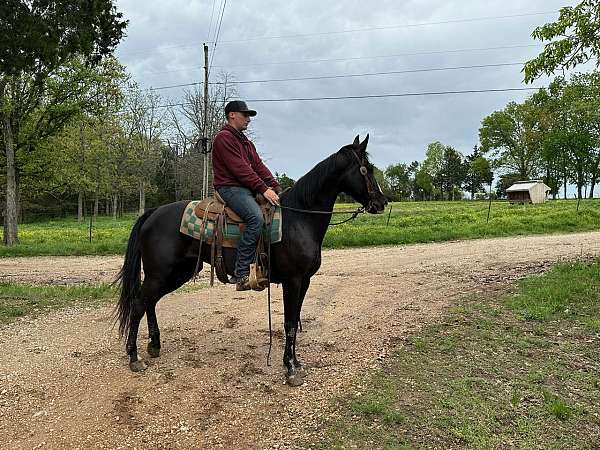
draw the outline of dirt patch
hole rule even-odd
[[[299,441],[319,442],[319,421],[332,397],[344,390],[360,372],[376,366],[387,357],[388,343],[401,341],[425,323],[436,318],[455,299],[471,293],[495,289],[530,273],[539,273],[555,262],[600,256],[600,232],[454,242],[435,244],[332,251],[324,252],[322,269],[313,278],[303,310],[304,332],[298,336],[298,354],[307,366],[306,384],[296,389],[283,385],[282,350],[282,291],[276,285],[272,291],[275,334],[271,366],[266,365],[268,341],[266,301],[264,293],[250,293],[242,297],[228,285],[198,292],[169,295],[160,302],[157,309],[164,350],[158,359],[149,359],[144,351],[148,336],[144,325],[140,330],[140,353],[151,365],[143,374],[130,373],[122,344],[107,319],[112,311],[111,307],[71,309],[40,318],[22,320],[0,330],[0,448],[33,448],[42,444],[50,448],[296,448]],[[119,269],[122,258],[9,258],[0,260],[1,280],[42,283],[68,279],[83,282],[111,280]]]
[[[22,282],[36,284],[64,284],[112,282],[116,277],[124,258],[117,256],[58,257],[49,256],[47,257],[20,257],[0,258],[0,282]]]

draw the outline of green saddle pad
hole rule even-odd
[[[204,233],[204,237],[201,236],[203,218],[197,216],[194,212],[195,206],[199,203],[199,199],[188,203],[183,214],[180,227],[180,232],[184,234],[199,240],[202,238],[204,242],[211,242],[214,234],[215,225],[214,221],[208,220]],[[271,243],[276,243],[281,241],[282,237],[282,231],[281,208],[277,206],[275,211],[271,228]],[[239,224],[227,222],[224,228],[224,239],[237,244],[241,238],[242,234],[240,230]],[[267,229],[264,233],[265,240],[267,237]]]

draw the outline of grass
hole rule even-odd
[[[578,213],[576,200],[558,200],[536,205],[511,205],[506,202],[493,202],[490,220],[487,224],[488,203],[479,201],[441,202],[409,202],[393,203],[388,225],[388,211],[380,215],[363,214],[355,220],[346,224],[330,227],[323,243],[325,248],[362,247],[376,245],[392,245],[486,237],[585,231],[600,229],[600,199],[582,200]],[[0,246],[0,257],[46,255],[104,255],[124,253],[131,228],[136,215],[129,215],[115,221],[111,218],[101,217],[93,223],[92,242],[89,242],[89,222],[78,223],[74,218],[60,219],[20,225],[19,232],[20,244],[12,247]],[[337,208],[348,209],[357,207],[350,204],[339,204]],[[333,219],[334,223],[349,216],[336,214]]]
[[[117,294],[117,289],[108,284],[86,285],[39,285],[8,283],[0,283],[0,324],[6,324],[12,322],[18,318],[26,316],[37,316],[61,308],[80,305],[93,306],[104,304],[109,301],[114,300]]]
[[[79,224],[75,218],[54,219],[19,225],[19,244],[12,247],[0,246],[0,257],[17,256],[62,255],[111,255],[124,253],[132,226],[135,220],[136,216],[132,214],[116,220],[108,217],[100,217],[92,223],[92,241],[89,240],[89,219]]]
[[[528,278],[520,283],[514,292],[490,298],[465,299],[438,323],[429,325],[397,347],[395,352],[380,369],[359,380],[352,390],[332,404],[330,417],[324,424],[326,440],[310,448],[329,449],[498,448],[543,449],[600,449],[600,345],[600,261],[588,265],[578,264],[558,266],[545,275]]]
[[[22,317],[36,317],[62,308],[83,306],[94,307],[116,302],[118,295],[118,287],[106,283],[94,284],[54,285],[37,285],[17,283],[0,283],[0,325],[10,323]],[[177,289],[177,293],[187,293],[196,292],[207,287],[206,283],[188,283]]]
[[[475,238],[584,231],[600,229],[600,199],[583,200],[577,213],[577,202],[573,200],[558,200],[535,205],[511,205],[507,202],[493,202],[489,222],[487,224],[488,203],[479,201],[443,202],[407,202],[393,203],[388,227],[389,208],[383,215],[363,215],[350,224],[331,227],[326,235],[324,246],[330,248],[338,248],[374,245],[393,245]],[[340,205],[347,208],[352,205]]]

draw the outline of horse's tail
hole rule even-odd
[[[115,323],[118,319],[119,325],[119,332],[122,337],[128,332],[130,325],[132,312],[136,298],[139,296],[141,288],[141,259],[140,244],[139,240],[140,236],[140,231],[144,223],[156,208],[153,208],[146,211],[137,220],[132,229],[128,243],[123,266],[113,284],[120,284],[120,297],[115,309]]]

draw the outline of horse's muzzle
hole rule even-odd
[[[383,198],[369,201],[369,202],[365,209],[368,213],[373,214],[382,214],[387,204],[387,198],[386,200],[384,196]]]

